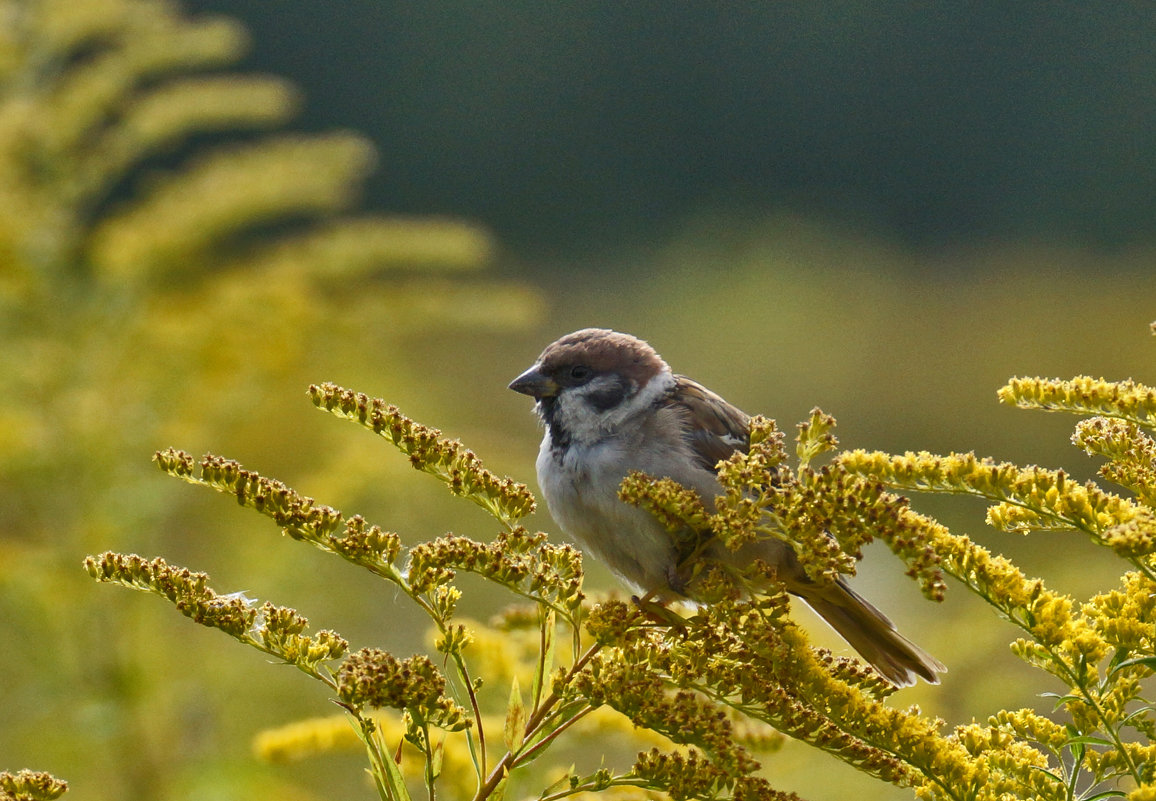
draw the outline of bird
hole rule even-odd
[[[694,588],[677,535],[646,510],[622,501],[618,493],[623,478],[636,471],[658,478],[670,478],[708,500],[724,492],[717,478],[717,463],[749,447],[749,416],[703,385],[673,371],[651,345],[636,336],[604,328],[585,328],[558,338],[541,352],[536,361],[509,384],[509,389],[533,398],[544,432],[536,463],[538,482],[552,517],[566,534],[631,587],[662,602],[684,600],[694,602]],[[896,687],[912,686],[919,678],[936,685],[946,666],[898,632],[891,619],[847,585],[843,577],[825,584],[809,578],[790,544],[766,538],[732,553],[720,543],[697,550],[698,556],[741,567],[758,558],[770,565],[785,588],[810,606],[877,671]]]

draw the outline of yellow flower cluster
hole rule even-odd
[[[283,483],[243,468],[238,462],[208,453],[200,462],[200,478],[183,472],[188,462],[188,455],[177,451],[175,458],[171,450],[162,458],[159,454],[155,459],[162,468],[174,460],[182,466],[181,477],[192,483],[201,484],[235,497],[238,503],[268,516],[290,536],[314,542],[321,542],[334,535],[342,523],[342,514],[331,507],[318,504],[311,498],[301,495]]]
[[[1156,581],[1137,572],[1128,572],[1122,579],[1122,588],[1098,595],[1082,606],[1082,614],[1103,638],[1118,652],[1129,653],[1156,653]]]
[[[1100,474],[1108,480],[1134,492],[1139,500],[1150,508],[1156,506],[1156,441],[1132,421],[1102,417],[1080,420],[1072,437],[1073,443],[1091,455],[1098,455],[1109,459],[1100,469]]]
[[[265,252],[247,259],[246,269],[266,272],[295,269],[303,262],[313,265],[318,273],[331,278],[361,276],[386,266],[468,269],[479,267],[489,260],[495,245],[487,231],[471,225],[446,219],[445,218],[349,218],[334,224],[321,224],[305,236],[268,248]]]
[[[812,410],[808,420],[797,425],[798,431],[796,449],[798,459],[801,466],[807,466],[817,455],[834,450],[838,445],[838,441],[833,432],[836,424],[835,418],[816,407]]]
[[[397,535],[369,524],[359,515],[346,520],[340,512],[299,493],[281,482],[245,469],[237,462],[210,454],[205,455],[199,465],[200,473],[193,457],[184,451],[169,448],[154,455],[154,460],[164,472],[194,484],[204,486],[232,496],[242,505],[253,509],[272,519],[290,537],[308,542],[324,550],[335,553],[382,576],[396,581],[400,580],[400,574],[393,563],[400,553],[401,543]]]
[[[293,609],[276,606],[266,601],[259,609],[252,633],[262,649],[311,673],[315,672],[322,664],[342,657],[348,649],[348,642],[331,630],[321,630],[311,636],[304,633],[309,621]]]
[[[380,572],[393,564],[401,549],[401,542],[397,534],[384,531],[375,525],[368,524],[359,514],[345,520],[344,529],[340,536],[329,535],[328,542],[334,551],[353,563],[372,568]]]
[[[933,755],[921,752],[939,724],[928,724],[914,712],[896,712],[879,701],[895,689],[861,665],[813,650],[800,630],[789,622],[786,596],[776,595],[751,601],[720,600],[675,627],[639,626],[637,613],[624,604],[608,603],[594,609],[588,624],[592,634],[605,645],[590,669],[564,690],[612,706],[640,724],[659,730],[676,741],[697,746],[714,770],[735,780],[748,775],[755,765],[738,743],[729,719],[712,711],[714,703],[812,744],[881,779],[903,785],[919,785],[920,777],[908,764],[926,764],[929,770],[962,761],[961,773],[971,769],[961,750],[946,745]],[[667,757],[662,764],[676,764],[678,759]]]
[[[1007,532],[1054,528],[1080,529],[1125,555],[1145,555],[1150,547],[1156,547],[1156,517],[1152,510],[1138,503],[1105,491],[1092,482],[1081,483],[1070,480],[1063,471],[1044,469],[1036,466],[1024,467],[978,458],[972,453],[941,456],[925,452],[896,455],[856,450],[839,455],[838,463],[850,472],[876,478],[895,488],[917,491],[975,495],[993,502],[987,516],[988,523]]]
[[[1016,739],[1017,733],[1005,725],[981,726],[973,724],[958,727],[949,739],[962,745],[973,761],[976,779],[982,783],[980,797],[991,799],[1053,799],[1059,801],[1068,798],[1065,786],[1047,771],[1049,764],[1047,755],[1025,742]]]
[[[997,392],[998,399],[1006,405],[1022,408],[1061,411],[1121,418],[1146,426],[1156,425],[1156,389],[1130,380],[1111,382],[1086,376],[1078,376],[1068,380],[1015,377]]]
[[[1051,592],[1038,580],[1029,580],[1010,562],[939,526],[929,527],[927,545],[941,557],[944,569],[980,595],[1026,633],[1013,644],[1013,651],[1027,662],[1058,677],[1070,690],[1058,700],[1072,722],[1063,725],[1029,710],[998,713],[986,726],[961,727],[952,736],[1016,797],[1068,799],[1075,785],[1105,788],[1127,776],[1136,788],[1128,798],[1148,798],[1156,771],[1156,727],[1142,683],[1156,672],[1156,511],[1156,442],[1144,429],[1156,426],[1156,390],[1130,381],[1114,383],[1079,376],[1069,381],[1017,378],[999,391],[1002,402],[1020,407],[1098,415],[1078,423],[1072,442],[1087,452],[1107,459],[1099,474],[1135,494],[1134,500],[1109,493],[1093,482],[1074,482],[1061,471],[996,463],[967,454],[909,453],[899,456],[859,451],[841,454],[836,461],[851,471],[900,489],[976,495],[992,502],[986,522],[1004,531],[1081,529],[1138,568],[1124,575],[1120,588],[1100,594],[1079,606],[1069,597]],[[1140,735],[1142,742],[1123,734],[1128,728]]]
[[[93,260],[111,277],[126,277],[137,273],[164,274],[182,254],[204,254],[257,219],[269,219],[296,214],[311,216],[337,212],[350,204],[354,190],[351,179],[368,171],[374,159],[373,147],[365,138],[347,132],[317,136],[287,135],[231,148],[201,158],[181,173],[157,184],[147,200],[109,220],[96,234],[93,244]]]

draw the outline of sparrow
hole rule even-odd
[[[569,333],[546,347],[531,367],[508,384],[512,390],[532,397],[545,430],[536,463],[537,477],[551,515],[564,532],[630,586],[661,601],[694,600],[693,565],[683,565],[678,536],[647,511],[623,502],[617,494],[622,480],[633,471],[672,479],[707,500],[722,494],[715,467],[735,452],[749,449],[749,416],[695,380],[675,374],[649,343],[628,334],[598,327]],[[778,540],[761,540],[731,553],[720,541],[699,550],[699,557],[740,568],[759,558],[771,566],[787,590],[807,603],[883,676],[897,687],[913,685],[919,677],[935,685],[946,666],[899,633],[890,619],[839,579],[831,584],[810,580],[790,545]]]

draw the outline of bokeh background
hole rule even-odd
[[[0,337],[0,769],[40,768],[72,781],[77,798],[370,798],[356,752],[277,766],[256,761],[249,744],[260,729],[328,711],[321,689],[177,615],[158,600],[91,583],[79,562],[104,548],[155,555],[211,573],[214,585],[290,605],[352,641],[407,653],[424,647],[421,628],[389,589],[285,538],[255,516],[159,474],[148,460],[162,446],[221,453],[418,542],[451,530],[485,539],[494,528],[477,509],[460,508],[365,433],[313,411],[303,389],[329,379],[397,403],[410,415],[462,438],[497,471],[531,482],[538,432],[525,399],[504,389],[550,339],[575,328],[599,324],[646,336],[675,368],[789,429],[816,405],[837,416],[844,447],[961,450],[1093,476],[1096,467],[1066,441],[1074,420],[998,407],[994,392],[1012,374],[1152,379],[1156,238],[1156,10],[1148,4],[860,3],[588,3],[197,0],[178,6],[134,0],[8,0],[0,42]],[[857,585],[951,668],[942,686],[901,695],[954,724],[1027,705],[1052,686],[1009,655],[1013,632],[979,602],[954,591],[943,605],[926,604],[892,558],[872,548]],[[1078,598],[1109,585],[1120,572],[1114,558],[1069,535],[1010,537],[983,529],[981,506],[956,499],[916,498],[916,504]],[[802,747],[791,746],[764,760],[773,783],[811,799],[906,798]],[[470,584],[480,618],[506,601]],[[591,586],[610,589],[608,576],[592,565]]]

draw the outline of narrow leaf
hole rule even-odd
[[[350,721],[355,731],[366,747],[370,765],[367,771],[373,778],[380,798],[384,801],[412,801],[403,776],[397,763],[387,751],[380,735],[380,731],[370,721],[355,715]]]
[[[545,797],[553,794],[571,786],[574,775],[574,769],[572,765],[571,768],[566,772],[556,781],[551,784],[541,791],[540,797]]]
[[[1092,735],[1082,735],[1069,739],[1066,743],[1067,746],[1090,744],[1110,747],[1115,746],[1113,742],[1105,738]]]
[[[543,692],[554,663],[556,640],[556,612],[552,609],[546,609],[541,619],[541,641],[539,659],[535,671],[532,690],[532,702],[535,709],[541,704]]]
[[[524,740],[526,723],[528,719],[527,711],[521,695],[518,679],[515,675],[512,684],[506,714],[503,734],[505,744],[508,750],[512,752],[520,748]]]
[[[1110,670],[1109,675],[1110,676],[1126,668],[1135,666],[1142,665],[1156,671],[1156,656],[1144,656],[1126,660],[1115,666]]]

